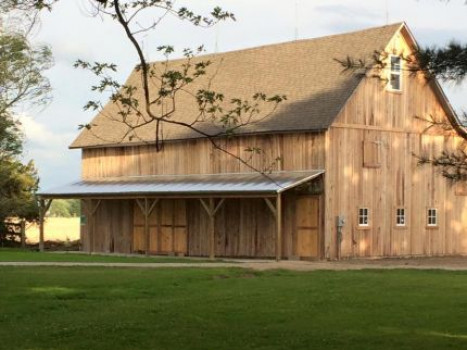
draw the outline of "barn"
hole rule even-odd
[[[419,167],[416,155],[435,156],[446,150],[466,148],[466,130],[458,123],[456,115],[438,83],[405,69],[405,58],[418,47],[406,23],[399,23],[365,30],[314,39],[296,41],[201,57],[214,63],[215,71],[208,82],[227,95],[246,98],[259,91],[284,94],[288,98],[265,117],[218,141],[227,152],[249,161],[248,165],[213,146],[210,140],[180,125],[164,124],[164,144],[162,150],[154,144],[154,126],[149,124],[139,129],[137,137],[127,137],[127,126],[119,120],[119,107],[110,101],[92,121],[93,129],[83,129],[70,147],[82,151],[82,172],[80,180],[65,186],[42,191],[40,195],[43,215],[53,198],[80,198],[85,216],[81,228],[82,248],[88,252],[139,253],[190,256],[267,258],[284,259],[329,259],[377,257],[467,255],[467,193],[465,186],[450,183],[431,166]],[[364,74],[346,74],[336,59],[371,57],[375,51],[386,52],[384,68]],[[188,93],[179,96],[174,117],[189,123],[197,112]],[[427,119],[434,117],[454,126],[450,130],[427,126]],[[127,80],[130,85],[141,86],[140,73],[136,68]],[[262,149],[261,155],[251,155],[251,149]]]

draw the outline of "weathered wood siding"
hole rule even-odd
[[[90,252],[121,253],[131,253],[133,250],[132,246],[133,228],[133,201],[129,200],[102,200],[96,212],[93,216],[87,216],[86,224],[81,226],[81,234],[82,250]]]
[[[467,196],[456,195],[456,189],[431,166],[418,166],[416,155],[434,157],[443,151],[465,146],[461,138],[435,128],[425,131],[429,124],[414,117],[429,119],[432,115],[438,120],[448,121],[439,100],[430,84],[420,77],[414,77],[404,72],[401,92],[390,92],[385,89],[386,82],[376,78],[366,78],[348,102],[327,134],[326,201],[325,207],[326,213],[326,256],[333,258],[337,256],[337,238],[336,217],[343,214],[346,218],[341,249],[343,257],[359,257],[467,254]],[[379,146],[379,166],[364,167],[364,155],[368,156],[366,140]],[[358,227],[358,208],[370,209],[370,227]],[[439,225],[435,228],[427,227],[427,208],[437,208]],[[396,208],[404,208],[406,212],[407,227],[396,227]],[[402,36],[389,46],[394,50],[408,52],[409,49]]]
[[[82,158],[82,179],[107,177],[136,175],[175,174],[208,174],[217,173],[248,172],[255,171],[231,156],[213,148],[209,141],[201,139],[189,141],[171,142],[166,143],[162,151],[156,152],[155,147],[151,145],[142,146],[83,149]],[[246,160],[251,159],[250,164],[257,169],[262,170],[272,164],[278,156],[282,159],[272,170],[298,170],[323,169],[325,165],[324,134],[303,133],[303,134],[269,135],[262,135],[246,137],[237,137],[220,143],[222,147]],[[265,151],[265,154],[253,154],[244,150],[253,147],[260,148]]]

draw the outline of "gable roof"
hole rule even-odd
[[[227,101],[234,97],[249,100],[256,92],[263,92],[269,95],[287,95],[287,101],[282,102],[271,115],[237,131],[238,134],[250,134],[299,131],[321,131],[328,128],[353,92],[362,78],[352,74],[342,74],[342,66],[334,60],[349,57],[368,58],[376,50],[384,50],[391,39],[404,25],[403,22],[391,25],[349,33],[313,39],[289,42],[218,54],[199,56],[199,60],[212,62],[207,75],[189,86],[192,93],[206,86],[210,80],[212,90],[224,93]],[[118,121],[118,106],[110,101],[92,121],[92,130],[84,129],[69,148],[80,148],[109,146],[119,146],[154,141],[155,123],[138,128],[137,137],[121,139],[129,127]],[[191,94],[181,91],[176,100],[177,108],[171,119],[192,123],[198,114],[198,106]],[[163,123],[164,140],[175,140],[193,138],[200,138],[199,134],[183,126]],[[134,69],[126,84],[141,87],[140,73]],[[196,125],[205,132],[214,134],[218,129],[210,123]],[[184,60],[170,61],[171,66],[180,66]],[[270,113],[270,106],[266,106],[261,110],[262,115]],[[141,95],[142,89],[138,87],[137,94]]]

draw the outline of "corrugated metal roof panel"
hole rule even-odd
[[[100,197],[113,197],[139,195],[200,195],[223,194],[271,194],[278,193],[315,178],[324,173],[324,170],[308,170],[310,171],[278,172],[264,175],[259,173],[240,173],[197,175],[166,175],[121,177],[79,181],[63,186],[39,192],[39,196],[46,198],[69,198]]]

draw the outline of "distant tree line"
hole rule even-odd
[[[81,215],[80,200],[76,199],[71,199],[67,200],[63,199],[56,199],[52,201],[52,203],[49,212],[49,216],[56,217],[78,217]]]

